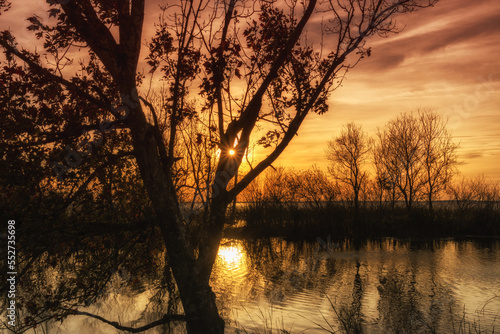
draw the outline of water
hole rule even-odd
[[[219,307],[226,318],[230,319],[228,333],[238,328],[263,332],[265,328],[284,329],[296,333],[325,333],[325,328],[333,331],[348,328],[361,330],[365,333],[458,333],[466,327],[474,332],[492,332],[500,317],[500,242],[482,244],[471,241],[439,241],[423,243],[399,242],[394,240],[370,241],[357,248],[347,243],[337,244],[326,241],[297,244],[276,239],[268,241],[247,242],[226,240],[222,245],[212,277],[212,284],[219,298]]]
[[[415,242],[388,240],[369,241],[357,246],[347,242],[334,243],[326,239],[310,243],[296,243],[278,239],[250,241],[223,240],[211,279],[211,284],[216,294],[220,312],[226,320],[228,333],[276,333],[282,334],[281,329],[294,333],[343,333],[346,327],[353,333],[491,333],[500,329],[500,241],[487,242],[446,240],[430,242]],[[105,296],[94,305],[80,309],[129,326],[137,327],[159,319],[166,311],[161,304],[149,302],[160,291],[147,282],[141,290],[128,289],[123,277],[115,275]],[[85,334],[90,333],[118,333],[113,327],[84,316],[70,316],[62,323],[52,322],[29,333]],[[158,328],[145,333],[165,333],[164,329]]]

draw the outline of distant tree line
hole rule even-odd
[[[314,225],[321,229],[326,226],[337,226],[337,234],[347,236],[361,233],[360,229],[375,230],[381,235],[396,230],[403,235],[409,230],[417,228],[423,233],[427,227],[440,229],[439,234],[447,233],[449,227],[457,234],[467,234],[500,233],[499,214],[500,186],[482,176],[470,179],[457,177],[459,161],[457,153],[458,145],[446,127],[446,123],[435,111],[419,110],[400,114],[377,131],[375,138],[369,137],[360,126],[353,123],[346,124],[338,136],[327,142],[326,157],[329,163],[326,171],[315,165],[306,170],[297,170],[291,167],[277,167],[269,169],[252,183],[240,196],[239,201],[247,203],[243,211],[245,220],[253,227],[262,227],[266,234],[280,233],[285,227],[308,233]]]
[[[451,183],[452,178],[457,172],[458,159],[457,154],[458,145],[454,142],[451,134],[446,128],[446,122],[435,112],[428,110],[420,110],[415,113],[409,112],[401,114],[394,119],[388,122],[384,128],[378,130],[375,139],[369,138],[360,126],[350,123],[346,125],[339,136],[328,142],[327,158],[330,163],[329,170],[336,180],[348,186],[352,191],[352,200],[355,207],[359,208],[359,194],[367,186],[377,195],[379,202],[388,201],[394,205],[396,201],[400,200],[404,201],[406,208],[410,211],[416,201],[426,200],[431,211],[433,207],[433,201],[439,198]],[[375,176],[370,180],[367,166],[371,161]]]
[[[457,152],[458,144],[454,142],[452,135],[446,128],[446,123],[436,112],[429,110],[420,110],[414,113],[410,112],[403,113],[387,123],[384,128],[378,130],[375,138],[369,137],[362,127],[353,123],[346,123],[338,136],[327,142],[326,157],[329,162],[326,173],[316,166],[306,171],[296,171],[292,169],[275,168],[264,177],[262,193],[256,190],[259,180],[251,185],[244,198],[252,200],[256,196],[272,201],[280,200],[314,202],[336,199],[350,203],[358,210],[362,202],[390,203],[393,207],[397,201],[403,201],[407,209],[411,210],[417,201],[425,201],[432,211],[434,201],[455,193],[452,189],[452,178],[458,174],[457,167],[459,163]]]

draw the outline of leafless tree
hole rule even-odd
[[[485,178],[483,174],[473,178],[467,178],[463,177],[459,180],[450,185],[447,189],[457,207],[463,215],[464,214],[474,208],[494,208],[498,209],[498,202],[500,199],[500,187],[498,182],[494,182]]]
[[[379,134],[378,138],[378,142],[374,144],[372,155],[372,160],[374,168],[375,174],[374,187],[378,197],[379,207],[381,208],[386,201],[391,203],[392,208],[394,209],[396,200],[397,200],[398,196],[395,178],[388,168],[390,165],[388,162],[389,157],[383,156],[383,147],[381,144],[382,140]]]
[[[306,170],[294,172],[291,176],[291,180],[290,184],[296,201],[299,201],[313,208],[318,209],[324,208],[325,204],[331,203],[335,200],[339,198],[340,190],[338,186],[330,179],[328,177],[327,173],[320,169],[315,165]]]
[[[389,182],[393,182],[396,187],[404,199],[407,209],[411,209],[420,191],[424,185],[423,176],[424,171],[423,154],[423,150],[418,119],[412,113],[408,112],[399,115],[396,119],[392,120],[385,126],[383,130],[378,132],[378,147],[376,151],[379,155],[378,157],[384,166],[384,171],[388,178]]]
[[[423,179],[424,184],[422,189],[428,201],[429,208],[432,212],[433,206],[433,202],[439,194],[443,192],[450,183],[451,179],[457,173],[456,166],[458,163],[457,151],[458,145],[453,140],[451,135],[446,128],[446,123],[437,113],[430,110],[420,110],[418,117],[419,121],[422,150],[422,155],[424,172]]]
[[[283,204],[294,200],[294,195],[290,186],[292,181],[290,169],[280,166],[266,170],[261,181],[261,190],[263,194],[264,201],[273,203],[278,204]]]
[[[353,196],[352,196],[355,209],[359,210],[359,198],[360,192],[367,180],[368,174],[365,169],[365,165],[369,157],[368,153],[370,152],[371,146],[370,139],[363,130],[361,126],[358,126],[353,123],[348,123],[343,129],[340,136],[328,142],[326,153],[327,160],[331,162],[328,168],[331,174],[339,181],[349,186],[352,190]]]
[[[375,151],[374,161],[380,186],[393,191],[397,188],[404,200],[407,208],[411,210],[413,203],[424,195],[431,211],[433,207],[433,202],[447,187],[456,171],[456,166],[458,162],[456,151],[458,145],[454,143],[451,135],[446,128],[446,124],[437,113],[429,110],[421,110],[415,113],[409,112],[401,114],[395,119],[389,122],[384,129],[378,132],[378,142]]]

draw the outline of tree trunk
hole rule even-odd
[[[383,210],[382,209],[383,193],[384,191],[381,187],[379,198],[379,210]]]
[[[220,316],[217,308],[215,294],[207,283],[201,282],[198,276],[194,276],[187,281],[178,280],[177,284],[179,288],[180,295],[186,317],[186,326],[188,334],[223,334],[225,325],[224,321]]]
[[[209,281],[213,266],[217,256],[225,220],[226,213],[229,202],[226,197],[225,189],[221,189],[221,193],[212,200],[210,216],[206,227],[203,232],[203,240],[199,248],[199,255],[193,273],[194,275],[185,280],[181,278],[178,282],[181,298],[187,318],[187,329],[190,334],[204,333],[211,334],[223,334],[225,325],[224,321],[219,315],[216,303],[215,295],[212,291],[209,285]]]
[[[194,251],[189,241],[185,225],[182,219],[175,192],[169,173],[158,154],[158,148],[149,125],[145,120],[142,112],[135,110],[127,120],[130,126],[133,139],[134,151],[144,184],[155,211],[156,221],[161,231],[167,252],[169,263],[178,288],[186,317],[187,330],[189,334],[207,333],[224,334],[224,322],[218,312],[215,300],[215,296],[209,285],[209,279],[212,266],[215,260],[218,247],[213,246],[212,249],[215,255],[210,257],[211,261],[204,261],[202,266],[195,257]],[[214,244],[220,242],[220,237],[210,241]],[[224,206],[218,210],[223,211],[221,215],[225,216]],[[221,227],[218,236],[223,232]],[[221,216],[220,212],[217,216]]]
[[[429,189],[428,199],[429,209],[429,210],[432,214],[433,211],[433,190],[431,186]]]
[[[225,325],[224,321],[219,314],[216,303],[216,297],[209,284],[210,273],[218,251],[218,247],[214,250],[215,256],[211,257],[209,261],[203,262],[203,259],[199,257],[195,260],[189,256],[185,258],[177,253],[177,248],[170,246],[174,243],[173,239],[179,238],[165,228],[161,230],[167,250],[169,262],[178,288],[186,319],[187,333],[192,334],[204,333],[211,334],[223,334]],[[210,240],[215,244],[220,242],[220,237]],[[221,214],[225,216],[225,211]],[[167,221],[164,226],[168,224]]]
[[[354,202],[355,212],[357,213],[359,210],[359,189],[355,188],[354,191]]]

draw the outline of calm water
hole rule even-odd
[[[434,331],[441,333],[459,332],[460,326],[489,332],[500,327],[500,294],[500,242],[481,244],[474,242],[441,241],[429,243],[400,242],[392,240],[367,242],[357,249],[349,244],[336,244],[323,239],[318,243],[292,243],[277,239],[266,242],[247,242],[227,240],[220,249],[218,262],[213,274],[213,286],[220,299],[220,307],[225,317],[232,320],[231,327],[235,327],[234,321],[247,330],[263,330],[266,326],[307,333],[325,333],[321,326],[332,330],[339,330],[341,321],[351,328],[362,329],[364,333],[428,333]]]
[[[224,240],[212,277],[212,285],[218,297],[219,308],[226,320],[228,333],[239,333],[243,327],[248,333],[283,333],[277,330],[285,329],[293,333],[327,333],[321,326],[333,332],[340,330],[343,326],[360,330],[364,333],[464,333],[463,328],[474,333],[491,333],[500,331],[500,241],[485,243],[470,241],[405,242],[392,240],[370,241],[356,247],[347,243],[340,244],[332,243],[325,239],[314,243],[293,243],[278,239],[255,241]],[[119,284],[98,304],[87,310],[128,325],[134,319],[142,318],[133,326],[139,326],[162,317],[148,302],[154,291],[147,288],[139,295],[120,290]],[[80,316],[69,317],[59,328],[47,327],[45,333],[118,333],[113,328]],[[162,333],[161,328],[147,333]]]

